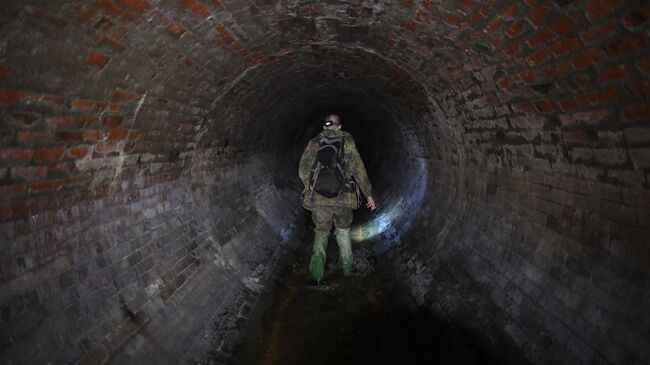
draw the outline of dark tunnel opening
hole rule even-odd
[[[344,130],[351,132],[355,139],[372,183],[380,209],[373,215],[362,209],[357,210],[352,234],[355,241],[371,240],[391,231],[395,234],[417,213],[426,192],[428,165],[422,157],[441,152],[431,140],[440,127],[430,120],[432,102],[426,99],[426,90],[397,66],[374,53],[356,48],[325,48],[311,47],[311,55],[298,52],[289,53],[277,61],[272,70],[256,69],[243,77],[221,98],[203,126],[204,130],[198,145],[221,146],[225,142],[219,139],[224,125],[231,120],[240,125],[235,133],[237,139],[228,138],[228,144],[246,146],[271,156],[275,166],[268,172],[276,180],[288,180],[285,184],[292,186],[298,192],[303,188],[297,177],[298,162],[307,142],[321,130],[324,117],[331,113],[338,113],[344,122]],[[331,63],[316,61],[312,58],[317,53],[337,61]],[[236,110],[232,106],[255,105],[257,109]],[[226,123],[220,118],[222,114],[227,116]]]
[[[607,364],[650,363],[650,244],[650,90],[649,9],[643,1],[594,1],[267,0],[19,0],[0,6],[0,362],[10,364],[233,363],[251,338],[269,340],[265,349],[292,349],[284,341],[315,339],[285,324],[327,326],[333,343],[312,362],[363,361],[366,348],[376,362],[427,359],[446,352],[455,363]],[[356,210],[352,233],[358,275],[349,280],[338,276],[335,238],[329,237],[329,290],[314,290],[303,282],[314,228],[301,204],[297,166],[303,149],[328,113],[339,113],[365,161],[379,206],[378,211]]]

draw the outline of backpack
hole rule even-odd
[[[332,138],[321,136],[318,147],[314,164],[310,174],[310,183],[314,191],[323,196],[329,198],[334,198],[339,196],[343,191],[347,182],[344,163],[344,141],[342,137]]]

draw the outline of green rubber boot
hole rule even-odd
[[[352,273],[353,263],[353,255],[351,247],[350,229],[340,229],[336,228],[335,232],[339,249],[341,266],[344,275],[349,275]]]
[[[312,254],[309,265],[309,270],[312,276],[317,283],[321,282],[324,276],[326,259],[326,247],[329,235],[329,232],[326,232],[315,230],[315,236],[313,246]]]

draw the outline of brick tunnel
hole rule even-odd
[[[340,113],[344,129],[352,133],[366,165],[380,209],[375,212],[359,209],[352,229],[355,253],[371,252],[405,310],[442,321],[468,341],[468,334],[500,363],[650,364],[650,118],[649,5],[643,1],[608,0],[582,1],[329,0],[323,1],[273,0],[19,0],[3,3],[0,12],[0,323],[1,363],[8,364],[234,363],[254,317],[266,310],[312,242],[309,214],[301,205],[297,166],[303,148],[319,130],[327,113]],[[420,337],[435,336],[437,330],[415,316]]]

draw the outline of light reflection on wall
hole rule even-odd
[[[409,195],[398,197],[395,203],[386,205],[379,208],[372,220],[360,225],[353,226],[351,230],[351,237],[354,242],[360,242],[374,240],[384,233],[389,233],[390,239],[381,243],[384,249],[392,245],[400,235],[400,226],[410,220],[418,211],[422,203],[427,184],[427,169],[424,161],[418,159],[418,166],[413,167],[416,171],[405,178],[405,182],[409,187]],[[397,189],[402,193],[406,189]]]

